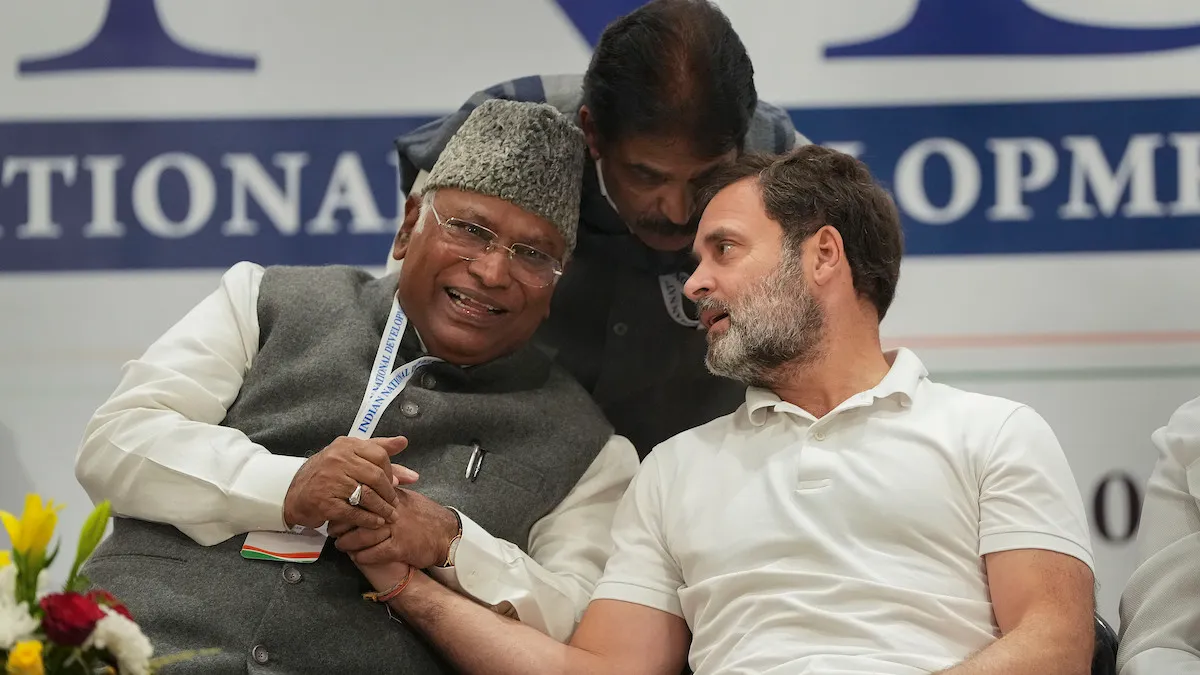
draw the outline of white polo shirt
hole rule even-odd
[[[617,511],[613,531],[616,548],[592,599],[617,599],[650,606],[685,618],[694,635],[688,662],[695,673],[915,675],[953,666],[997,639],[982,554],[1022,548],[1048,549],[1074,556],[1094,568],[1085,509],[1070,468],[1050,427],[1031,408],[1000,398],[965,392],[927,380],[927,370],[912,352],[889,352],[890,371],[877,387],[849,399],[819,420],[765,390],[751,388],[738,411],[663,442],[647,457]]]

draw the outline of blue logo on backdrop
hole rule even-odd
[[[610,0],[603,2],[596,0],[556,0],[557,4],[571,21],[590,46],[595,47],[608,23],[646,4],[646,0]]]
[[[1117,28],[1086,25],[1054,18],[1028,5],[1027,0],[920,0],[908,23],[896,32],[869,41],[826,48],[826,58],[959,55],[968,56],[1074,55],[1127,54],[1161,51],[1200,45],[1200,26],[1169,28]]]
[[[171,36],[160,19],[155,0],[109,0],[105,17],[98,32],[83,46],[57,56],[21,59],[18,70],[22,75],[104,69],[148,69],[155,68],[254,71],[257,59],[250,57],[222,55],[185,46]]]

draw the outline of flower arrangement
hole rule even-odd
[[[0,551],[0,661],[8,675],[45,675],[74,674],[147,675],[164,665],[197,656],[197,651],[152,660],[153,648],[126,607],[105,590],[88,590],[90,584],[79,570],[101,541],[110,516],[110,503],[102,502],[90,514],[81,531],[76,556],[65,586],[60,590],[52,589],[48,571],[58,552],[58,546],[48,552],[61,506],[43,500],[33,493],[27,497],[21,518],[0,510],[0,517],[12,543],[12,552]]]

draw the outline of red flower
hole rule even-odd
[[[103,610],[91,599],[75,592],[66,592],[47,595],[39,603],[45,614],[42,623],[42,628],[48,638],[55,643],[66,646],[80,646],[90,635],[97,621],[105,616]]]
[[[126,606],[121,603],[109,592],[101,589],[91,590],[86,597],[99,605],[109,608],[128,619],[132,621],[134,619]]]

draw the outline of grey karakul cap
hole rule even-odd
[[[586,146],[582,131],[567,117],[549,104],[490,99],[478,106],[449,141],[431,171],[422,189],[453,188],[500,198],[546,219],[558,229],[566,241],[568,253],[574,249],[578,224]]]

